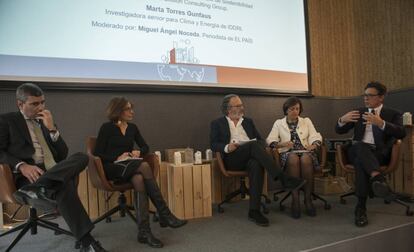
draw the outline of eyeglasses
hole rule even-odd
[[[379,96],[379,94],[363,94],[363,97],[369,98],[377,96]]]
[[[228,106],[231,108],[233,107],[236,108],[240,108],[245,106],[242,104],[238,104],[240,105],[232,105]]]
[[[133,107],[127,107],[129,108],[124,108],[123,111],[130,111],[128,112],[133,111]]]

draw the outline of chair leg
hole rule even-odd
[[[241,190],[239,189],[227,195],[226,196],[224,200],[220,203],[218,205],[218,212],[223,214],[224,210],[222,207],[223,204],[226,203],[230,202],[231,200],[240,194],[241,194]]]
[[[26,226],[27,223],[24,223],[5,232],[0,234],[0,237],[16,232],[22,229]]]
[[[273,199],[274,201],[278,201],[279,199],[277,195],[278,195],[285,192],[285,190],[280,190],[276,192],[273,194]]]
[[[279,204],[279,207],[281,211],[284,211],[285,208],[283,204],[286,199],[290,196],[291,196],[292,192],[290,190],[282,199]]]
[[[331,209],[331,205],[327,202],[328,201],[318,195],[314,193],[312,193],[312,197],[316,199],[318,199],[324,203],[324,209],[327,210]]]
[[[352,195],[356,195],[355,194],[354,190],[353,192],[351,192],[344,194],[340,196],[340,203],[342,204],[346,204],[346,200],[344,198]]]
[[[98,218],[94,221],[93,220],[93,224],[96,224],[105,219],[108,218],[120,210],[120,206],[119,205],[115,207],[110,210],[102,216]]]
[[[127,207],[125,210],[125,213],[135,222],[133,223],[137,223],[137,219],[136,218]]]
[[[12,251],[11,250],[20,240],[31,228],[34,223],[30,221],[26,223],[19,234],[18,235],[9,246],[6,250],[6,252]]]
[[[61,228],[56,224],[51,222],[39,219],[38,220],[37,225],[38,225],[44,228],[55,231],[56,234],[65,234],[71,236],[73,236],[74,235],[70,232]]]
[[[398,199],[394,199],[393,202],[395,202],[405,207],[406,207],[406,215],[409,216],[413,216],[413,214],[414,214],[412,210],[410,210],[410,206],[404,202]]]
[[[271,201],[268,197],[267,195],[263,194],[261,194],[261,196],[264,200],[266,204],[270,204],[271,202]]]

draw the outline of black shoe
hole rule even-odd
[[[281,179],[282,187],[287,190],[292,191],[300,189],[306,182],[306,180],[300,178],[294,177],[288,175],[284,175]]]
[[[163,247],[163,243],[153,235],[151,231],[150,230],[148,231],[139,231],[137,238],[138,242],[147,244],[151,247],[156,248],[161,248]]]
[[[178,228],[186,224],[187,224],[188,221],[179,219],[170,212],[168,213],[170,214],[162,215],[160,213],[159,219],[159,223],[161,227],[165,227]]]
[[[80,252],[108,252],[108,251],[104,249],[98,241],[93,241],[89,246],[85,247],[82,246],[80,250]]]
[[[259,210],[249,210],[248,215],[248,219],[251,221],[255,222],[257,225],[262,226],[269,226],[269,220],[263,215],[262,214]]]
[[[367,225],[368,224],[368,220],[366,212],[366,209],[358,207],[355,210],[355,225],[358,227],[363,227]]]
[[[57,207],[57,205],[56,201],[48,196],[47,196],[45,187],[39,185],[35,185],[31,184],[22,187],[17,191],[13,194],[16,200],[19,204],[25,205],[29,205],[33,207],[38,208],[45,210],[53,209]]]
[[[391,189],[387,183],[385,177],[382,175],[380,174],[370,178],[371,186],[373,192],[375,196],[383,198],[388,201],[391,201],[396,198],[395,192],[394,194]]]

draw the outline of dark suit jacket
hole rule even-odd
[[[26,122],[21,112],[13,112],[1,115],[0,116],[0,163],[8,164],[12,169],[20,162],[25,162],[29,164],[34,164],[32,157],[35,151]],[[50,149],[56,162],[64,160],[68,154],[68,147],[60,135],[56,142],[53,142],[47,129],[42,123],[41,126],[44,135]]]
[[[387,107],[383,106],[381,110],[380,117],[386,122],[384,130],[377,130],[377,135],[374,131],[374,137],[376,146],[378,151],[382,152],[382,155],[389,156],[392,148],[392,146],[396,139],[401,139],[405,137],[405,132],[404,128],[402,124],[402,117],[401,113],[397,111]],[[353,123],[348,123],[341,127],[337,123],[335,131],[339,134],[343,134],[347,133],[350,129],[354,128],[354,134],[353,139],[356,141],[362,141],[365,131],[365,126],[364,121],[361,117],[357,122]],[[369,110],[366,108],[359,108],[358,111],[362,114]]]
[[[230,128],[226,117],[221,117],[211,122],[210,137],[210,145],[213,152],[220,152],[225,155],[224,149],[227,144],[229,144],[231,139]],[[251,139],[255,138],[259,141],[263,141],[262,137],[261,137],[254,124],[252,119],[243,116],[244,119],[242,123],[242,126],[246,132],[247,136]]]

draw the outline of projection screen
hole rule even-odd
[[[25,81],[42,81],[58,83],[77,83],[82,86],[91,83],[98,83],[104,86],[114,84],[176,86],[222,88],[260,89],[278,92],[308,93],[310,88],[308,73],[308,63],[305,0],[86,0],[0,0],[0,80]]]

